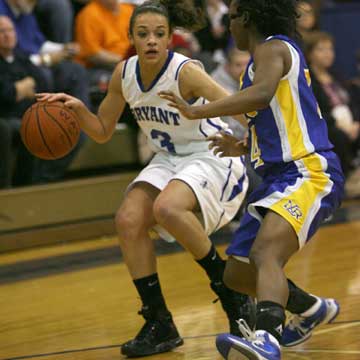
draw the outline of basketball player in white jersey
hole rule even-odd
[[[149,230],[156,227],[166,231],[190,252],[209,277],[213,291],[218,295],[229,320],[231,333],[239,335],[236,319],[244,318],[251,322],[251,300],[246,296],[232,291],[223,284],[224,263],[211,242],[208,236],[230,221],[238,210],[244,198],[248,185],[246,173],[242,158],[219,158],[208,150],[207,137],[221,131],[229,131],[227,125],[218,118],[190,121],[168,105],[166,101],[158,96],[158,92],[169,89],[188,102],[198,105],[225,97],[229,94],[208,76],[199,63],[184,56],[167,50],[173,28],[179,26],[192,30],[197,28],[202,17],[201,9],[188,0],[178,1],[150,0],[136,8],[130,21],[130,38],[137,51],[137,55],[119,64],[113,74],[107,95],[99,107],[98,116],[91,113],[80,100],[65,94],[38,94],[40,101],[61,101],[77,113],[81,127],[91,138],[100,143],[107,142],[111,137],[127,101],[142,131],[146,134],[150,147],[156,154],[151,162],[130,185],[116,216],[116,224],[123,256],[143,304],[141,312],[146,321],[138,336],[122,345],[122,353],[130,357],[138,357],[168,351],[183,343],[165,303],[157,273],[154,243],[149,236]]]

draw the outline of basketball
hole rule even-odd
[[[22,118],[22,122],[20,132],[23,143],[31,153],[39,158],[47,160],[53,160],[61,158],[68,154],[75,146],[79,140],[80,132],[80,128],[77,119],[77,115],[71,110],[65,107],[62,102],[38,102],[27,109]]]

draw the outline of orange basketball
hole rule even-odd
[[[80,132],[80,128],[77,119],[77,115],[71,110],[65,107],[62,102],[38,102],[27,109],[22,118],[22,122],[20,131],[22,140],[29,151],[34,155],[42,159],[53,160],[63,157],[69,153],[75,146],[79,140]]]

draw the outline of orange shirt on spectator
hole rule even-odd
[[[77,59],[80,62],[85,65],[90,66],[86,58],[95,54],[102,50],[108,51],[124,57],[126,56],[130,46],[128,35],[130,19],[135,6],[128,4],[119,4],[119,10],[116,14],[110,11],[95,0],[93,0],[81,10],[77,16],[75,26],[75,34],[76,40],[79,44],[81,49]]]

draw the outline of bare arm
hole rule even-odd
[[[95,66],[104,66],[110,69],[112,69],[122,60],[121,56],[111,52],[104,50],[100,50],[99,52],[95,54],[88,57],[88,61],[94,65]]]
[[[238,114],[243,114],[262,109],[268,106],[275,93],[281,78],[289,71],[291,64],[291,55],[286,45],[276,39],[259,45],[254,55],[255,75],[253,85],[230,96],[210,103],[202,106],[189,106],[183,103],[170,92],[164,92],[160,95],[169,101],[171,106],[179,109],[187,118],[192,119],[221,116],[230,116]]]
[[[184,99],[188,99],[202,97],[206,99],[211,102],[228,97],[230,93],[211,78],[211,76],[204,71],[201,67],[197,65],[193,62],[188,62],[183,68],[180,73],[179,81],[180,85],[180,90],[182,95]],[[247,127],[247,123],[246,118],[242,115],[234,114],[234,118],[240,122],[243,126]]]
[[[122,74],[123,62],[117,66],[114,72],[110,81],[108,91],[106,96],[99,106],[98,114],[98,118],[102,124],[104,132],[105,138],[103,142],[108,141],[111,137],[115,129],[117,123],[125,107],[126,103],[122,93]]]
[[[125,100],[122,94],[121,81],[122,68],[123,64],[121,63],[116,68],[112,76],[107,94],[99,107],[98,115],[93,114],[85,105],[82,101],[72,96],[63,93],[53,94],[47,93],[37,94],[38,101],[46,101],[50,102],[59,101],[63,101],[64,105],[72,109],[78,116],[79,125],[86,134],[98,143],[104,143],[110,139],[115,129],[116,124],[125,106]]]

